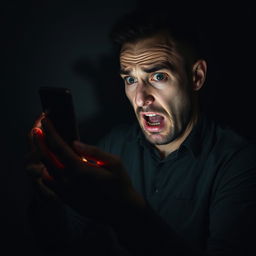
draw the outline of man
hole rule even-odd
[[[181,34],[164,21],[153,22],[137,14],[125,18],[126,23],[115,29],[115,37],[120,46],[120,72],[125,84],[125,92],[134,109],[139,125],[118,127],[100,143],[100,149],[76,141],[71,149],[58,135],[48,119],[43,116],[36,124],[32,132],[35,161],[29,164],[27,169],[33,176],[41,197],[32,211],[31,217],[38,234],[42,232],[41,241],[49,234],[57,245],[69,240],[72,248],[90,247],[92,252],[97,253],[97,243],[90,244],[86,230],[98,229],[104,236],[111,236],[105,227],[110,227],[121,246],[111,240],[98,239],[99,248],[103,242],[111,255],[115,252],[120,254],[147,255],[254,255],[256,203],[256,172],[255,147],[231,131],[221,127],[209,120],[198,110],[198,92],[204,84],[206,78],[207,62],[198,55],[193,44],[187,43],[184,29]],[[58,169],[53,162],[49,150],[55,154],[64,167]],[[81,157],[94,160],[95,164],[83,161]],[[51,228],[55,230],[55,239],[52,233]],[[87,218],[94,220],[90,222]]]

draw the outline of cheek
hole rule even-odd
[[[165,90],[159,94],[158,95],[157,100],[159,104],[163,106],[163,107],[169,114],[173,113],[177,113],[178,110],[181,109],[184,104],[186,100],[186,96],[183,91],[177,87],[173,86],[172,87]]]
[[[133,91],[129,88],[125,87],[125,92],[126,96],[132,105],[134,105],[133,102],[134,95],[133,97],[134,94]]]

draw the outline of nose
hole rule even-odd
[[[135,102],[138,107],[146,107],[150,105],[154,102],[154,98],[152,94],[150,92],[148,87],[147,89],[147,85],[143,83],[140,83],[136,89]]]

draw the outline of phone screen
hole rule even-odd
[[[74,107],[72,96],[70,89],[66,88],[54,87],[40,87],[39,91],[43,112],[45,112],[47,116],[51,121],[59,134],[70,146],[73,141],[79,139],[78,127],[77,125]]]

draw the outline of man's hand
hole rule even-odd
[[[41,121],[44,117],[44,114],[41,114],[37,120],[35,122],[31,131],[29,132],[28,137],[30,149],[30,151],[27,155],[25,161],[25,168],[28,174],[32,180],[35,188],[37,192],[37,196],[44,200],[57,200],[58,196],[45,184],[45,181],[49,181],[53,179],[52,178],[49,174],[45,165],[41,162],[42,156],[40,150],[39,152],[39,148],[37,145],[37,140],[35,137],[36,133],[38,135],[42,134],[42,130]]]
[[[145,203],[143,199],[137,194],[133,188],[130,180],[119,158],[113,155],[103,152],[95,147],[83,144],[81,142],[75,141],[72,148],[60,138],[50,121],[45,118],[42,121],[44,137],[39,134],[35,134],[35,141],[42,160],[53,180],[48,180],[45,184],[60,198],[83,215],[90,217],[102,219],[109,221],[121,215],[125,212],[124,208],[131,207],[144,207]]]

